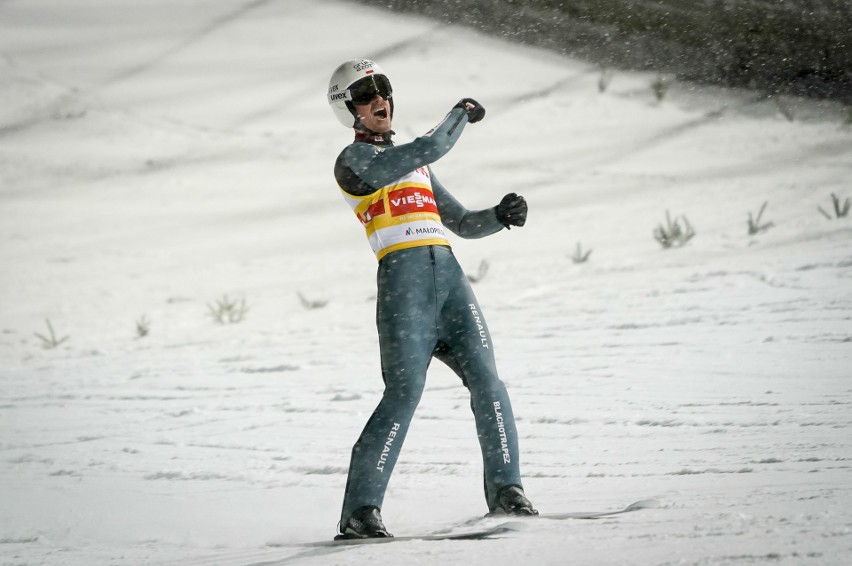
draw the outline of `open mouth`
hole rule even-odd
[[[382,119],[386,119],[387,117],[387,111],[384,107],[374,111],[373,114],[374,117]]]

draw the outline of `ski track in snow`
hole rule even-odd
[[[648,74],[615,72],[605,93],[598,92],[598,68],[437,23],[333,1],[134,3],[0,2],[0,512],[0,564],[326,565],[382,561],[391,564],[842,564],[852,555],[852,219],[825,220],[816,208],[830,208],[830,194],[852,198],[852,130],[835,104],[789,98],[783,101],[796,118],[788,122],[775,102],[753,93],[673,83],[663,101],[654,100]],[[443,183],[470,208],[493,206],[506,191],[527,195],[531,208],[528,226],[479,241],[455,242],[455,252],[470,274],[485,261],[489,271],[474,285],[488,320],[518,422],[527,492],[543,513],[618,509],[638,499],[657,498],[660,507],[593,521],[531,521],[525,531],[486,541],[419,541],[349,548],[299,547],[333,537],[352,444],[382,392],[374,320],[374,259],[332,182],[332,162],[349,138],[326,108],[323,95],[328,74],[341,60],[373,54],[394,77],[398,139],[405,141],[431,128],[460,97],[474,96],[488,108],[487,121],[468,128],[453,152],[434,166]],[[482,522],[481,463],[466,392],[450,371],[436,363],[382,509],[389,528],[400,536],[444,531]],[[683,248],[662,251],[650,234],[668,211],[688,217],[698,235]],[[249,311],[239,324],[215,325],[207,309],[224,295],[246,298]],[[746,218],[765,202],[772,228],[753,237],[746,234]],[[67,342],[44,349],[47,320]],[[587,264],[570,261],[577,243],[593,251]],[[383,33],[363,37],[350,31],[379,25]],[[150,335],[136,336],[135,323],[150,319]],[[522,68],[524,80],[507,82],[505,70]]]

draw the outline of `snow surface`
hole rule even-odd
[[[828,221],[816,207],[830,208],[830,194],[852,198],[852,132],[845,109],[826,103],[671,82],[662,102],[651,91],[654,75],[614,71],[605,92],[599,92],[600,68],[429,21],[333,1],[5,0],[0,9],[0,564],[225,564],[848,564],[852,544],[852,218]],[[491,207],[510,190],[526,195],[531,206],[528,226],[476,241],[454,241],[456,254],[471,275],[486,261],[490,270],[475,287],[497,343],[498,364],[517,413],[527,493],[543,512],[617,509],[639,499],[657,498],[660,507],[600,521],[535,521],[522,533],[491,541],[414,542],[340,549],[297,546],[334,536],[351,447],[382,392],[374,321],[375,259],[333,181],[332,161],[351,138],[326,107],[324,93],[330,71],[355,55],[376,57],[395,85],[397,140],[407,141],[431,128],[462,96],[476,97],[489,111],[434,168],[442,181],[469,208]],[[483,514],[480,459],[466,393],[450,370],[436,363],[382,512],[391,531],[401,536],[450,528]],[[683,248],[663,250],[650,234],[668,211],[688,218],[698,235]],[[216,325],[207,310],[224,296],[245,299],[249,312],[241,323]],[[766,201],[771,230],[750,237],[745,220]],[[587,264],[572,263],[576,242],[593,251]],[[65,342],[46,349],[47,319]],[[299,295],[328,303],[324,308],[303,308]],[[150,335],[136,335],[142,317],[150,321]]]

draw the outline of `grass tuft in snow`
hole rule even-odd
[[[657,75],[656,79],[651,83],[651,88],[658,103],[664,100],[668,92],[670,86],[670,82],[662,75]]]
[[[150,329],[150,321],[144,314],[141,318],[136,321],[136,334],[137,338],[143,338],[149,335]]]
[[[653,231],[654,237],[665,250],[674,247],[680,247],[684,245],[695,236],[696,232],[684,214],[673,221],[668,210],[666,212],[666,225],[659,224]]]
[[[603,93],[607,90],[612,79],[612,71],[606,68],[602,69],[602,70],[598,80],[598,89],[599,93]]]
[[[585,252],[582,251],[582,247],[580,242],[577,243],[574,255],[571,258],[574,264],[579,264],[587,262],[589,257],[592,252],[592,248]]]
[[[323,308],[328,304],[328,300],[318,299],[319,300],[309,299],[300,292],[297,292],[301,304],[305,309],[310,310],[318,309]]]
[[[795,122],[795,115],[791,107],[786,103],[782,100],[780,96],[774,96],[773,99],[776,106],[783,116],[790,122]]]
[[[845,218],[848,214],[852,205],[849,198],[844,199],[842,205],[839,196],[838,198],[833,192],[831,195],[833,205],[833,209],[835,214],[835,218]],[[834,218],[820,206],[818,206],[818,211],[830,221]]]
[[[227,295],[223,295],[222,299],[218,299],[214,304],[208,304],[208,312],[217,324],[234,324],[243,321],[248,310],[246,303],[245,298],[241,298],[238,300],[232,300]]]
[[[774,226],[774,223],[770,222],[765,223],[761,223],[761,218],[768,204],[768,201],[764,202],[756,216],[757,217],[753,217],[751,212],[748,213],[748,235],[755,235],[759,233],[764,232]]]
[[[476,283],[484,279],[488,272],[489,264],[486,260],[482,260],[475,275],[466,274],[467,279],[472,283]]]
[[[42,346],[46,349],[54,349],[69,339],[67,335],[61,338],[57,338],[53,327],[49,319],[46,319],[46,323],[49,333],[49,337],[38,333],[34,333],[42,342]]]

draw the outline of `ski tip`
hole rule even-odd
[[[491,532],[495,534],[523,531],[529,527],[528,523],[521,521],[511,521],[500,524],[494,527]]]
[[[629,505],[625,508],[625,511],[635,511],[645,509],[658,508],[660,504],[659,500],[655,499],[645,499],[633,503]]]

